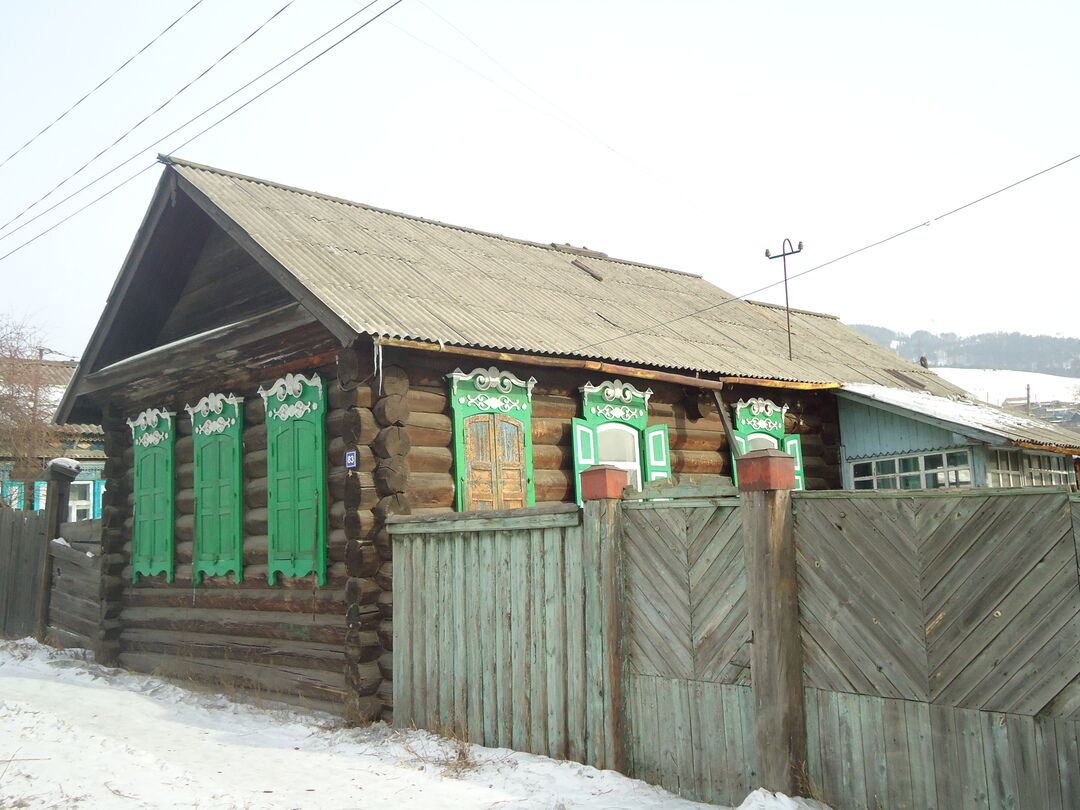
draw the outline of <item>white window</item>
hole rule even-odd
[[[630,483],[641,490],[641,458],[639,444],[639,431],[632,427],[618,423],[606,423],[597,427],[598,447],[598,464],[612,466],[628,471]]]
[[[71,483],[68,504],[68,522],[91,519],[93,510],[93,481],[76,481]]]
[[[1016,487],[1069,485],[1075,482],[1075,475],[1072,466],[1071,457],[1059,454],[1030,453],[1013,450],[994,450],[991,455],[989,475],[991,487]]]
[[[971,486],[972,477],[970,453],[967,449],[932,453],[903,455],[851,463],[853,485],[854,489],[892,489],[911,490]]]

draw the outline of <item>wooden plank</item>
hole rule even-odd
[[[498,601],[498,572],[496,552],[496,540],[493,532],[483,532],[475,535],[479,561],[474,577],[478,585],[479,600],[477,606],[480,623],[480,655],[483,720],[483,740],[485,746],[497,746],[499,738],[498,732],[499,712],[498,694],[500,657],[496,642],[500,626],[500,616],[505,604]]]
[[[531,724],[531,673],[532,634],[530,609],[531,571],[532,548],[528,531],[519,529],[511,535],[512,601],[512,641],[511,652],[513,675],[512,683],[513,747],[517,750],[532,751]]]
[[[885,776],[886,783],[881,805],[894,807],[898,810],[916,807],[912,789],[912,773],[913,763],[909,747],[907,721],[904,701],[889,699],[881,699],[882,719],[882,731],[884,736]]]
[[[568,755],[567,726],[567,646],[568,642],[565,611],[563,607],[566,597],[566,585],[564,565],[565,541],[564,533],[556,528],[544,529],[544,551],[543,560],[545,644],[544,657],[547,668],[546,680],[547,688],[546,701],[547,711],[548,756],[565,759]]]
[[[1055,724],[1057,751],[1057,766],[1062,797],[1068,810],[1075,810],[1080,803],[1077,799],[1080,795],[1080,722],[1073,722],[1057,720]]]
[[[478,744],[485,744],[484,663],[485,627],[482,622],[482,616],[485,609],[485,597],[482,584],[488,578],[489,570],[482,567],[480,547],[486,540],[483,534],[462,535],[463,555],[460,572],[464,596],[465,631],[468,648],[466,664],[468,740]]]
[[[1009,748],[1013,765],[1017,798],[1017,806],[1021,808],[1045,808],[1046,804],[1042,786],[1040,783],[1035,746],[1034,723],[1032,718],[1006,714]]]
[[[1008,733],[1005,724],[1005,715],[988,712],[980,712],[981,735],[987,782],[987,803],[990,810],[1001,810],[1016,808],[1015,777],[1013,772],[1012,759],[1009,753]]]
[[[476,642],[476,637],[466,632],[474,614],[471,603],[467,598],[467,582],[474,572],[465,566],[465,533],[453,533],[450,564],[452,580],[454,584],[451,597],[454,607],[454,705],[453,729],[459,738],[469,740],[472,735],[470,719],[469,685],[470,681],[469,662],[470,652]]]
[[[950,707],[929,705],[930,719],[931,743],[935,766],[936,800],[939,808],[959,808],[963,807],[958,777],[959,771],[959,763],[956,745],[956,730],[954,718],[954,710]]]
[[[748,764],[755,742],[755,737],[745,737],[742,719],[743,711],[742,707],[743,695],[750,691],[745,687],[722,687],[722,697],[726,750],[726,782],[728,801],[733,804],[742,800],[736,797],[744,796],[757,786],[756,780],[747,779]]]
[[[529,654],[530,686],[530,721],[531,751],[543,755],[549,750],[549,743],[547,723],[548,713],[547,699],[548,693],[547,678],[549,662],[547,656],[545,625],[545,558],[548,553],[544,529],[530,529],[529,540],[531,556],[529,600],[530,628],[531,633]]]
[[[413,554],[414,544],[395,539],[392,544],[393,552],[392,562],[394,590],[393,661],[393,675],[394,725],[399,728],[409,728],[413,723],[413,664],[412,647],[415,643],[414,631],[411,625],[413,621],[411,607],[414,599]]]
[[[580,509],[574,504],[555,504],[517,509],[436,514],[432,515],[395,515],[387,517],[387,531],[393,535],[423,532],[424,534],[497,530],[508,530],[572,526],[580,524]]]
[[[438,559],[438,589],[437,593],[438,607],[439,641],[437,649],[438,664],[432,671],[432,677],[438,685],[438,716],[439,730],[448,735],[452,734],[456,718],[454,705],[455,655],[454,635],[455,631],[455,614],[453,597],[457,576],[452,567],[452,533],[432,539]]]
[[[911,775],[912,807],[921,809],[942,806],[937,804],[936,770],[941,766],[935,758],[934,754],[929,704],[904,700],[903,704],[907,731],[908,749],[911,765]]]
[[[953,713],[956,724],[956,747],[959,764],[958,775],[963,802],[962,807],[974,810],[985,810],[988,799],[988,783],[985,764],[981,717],[979,712],[965,709],[955,709]]]
[[[862,747],[862,718],[860,714],[860,696],[840,693],[836,695],[839,724],[839,745],[843,759],[841,765],[843,794],[845,802],[860,806],[872,806],[867,791],[865,764]]]
[[[606,741],[606,722],[604,680],[606,661],[603,652],[602,624],[604,617],[599,542],[599,501],[586,502],[583,526],[583,579],[585,587],[585,599],[584,606],[586,635],[585,639],[586,689],[584,694],[586,705],[586,763],[599,767],[604,767],[603,763]]]
[[[567,629],[567,728],[569,757],[576,761],[586,762],[585,738],[587,733],[586,722],[586,641],[588,630],[585,619],[584,544],[584,533],[581,527],[564,529],[566,541],[565,550],[566,591],[565,608],[565,625]]]
[[[690,701],[690,682],[682,679],[673,679],[669,682],[671,691],[672,721],[675,743],[675,768],[679,794],[691,798],[703,798],[699,773],[693,747],[694,723],[693,708]]]
[[[1068,797],[1063,800],[1061,789],[1061,775],[1058,771],[1057,737],[1054,718],[1045,717],[1034,717],[1036,752],[1040,783],[1043,787],[1046,810],[1069,810],[1063,802],[1072,802],[1074,797]],[[1080,803],[1080,794],[1074,798]]]

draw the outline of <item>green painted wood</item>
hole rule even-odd
[[[194,451],[195,531],[193,562],[193,579],[200,584],[204,576],[223,576],[233,572],[235,582],[242,582],[243,566],[243,398],[214,393],[203,397],[194,407],[186,406],[192,425]]]
[[[290,373],[266,389],[259,388],[266,410],[268,478],[268,551],[267,574],[269,584],[274,585],[279,575],[294,577],[315,574],[319,585],[326,585],[327,486],[324,385],[317,373],[310,378]]]
[[[174,575],[174,549],[175,505],[174,474],[175,414],[158,409],[148,409],[127,422],[132,431],[134,451],[134,519],[131,562],[132,582],[137,582],[140,575],[151,576],[163,574],[167,582],[172,582]]]

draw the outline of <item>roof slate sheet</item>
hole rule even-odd
[[[831,316],[792,311],[793,360],[789,360],[784,308],[738,300],[699,276],[455,227],[168,158],[162,158],[250,236],[318,299],[357,333],[503,350],[594,358],[623,363],[714,374],[813,383],[855,382],[887,385],[951,395],[961,390],[930,372],[913,365],[858,334]],[[572,264],[577,258],[591,273]]]
[[[1080,434],[1061,426],[1008,412],[1000,408],[981,403],[969,398],[935,396],[925,392],[900,390],[880,385],[848,384],[843,387],[844,391],[865,399],[903,409],[915,415],[949,423],[956,427],[956,432],[964,434],[965,429],[975,428],[1011,441],[1060,448],[1064,450],[1080,451]]]

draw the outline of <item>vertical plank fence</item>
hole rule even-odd
[[[618,685],[609,677],[615,646],[614,629],[606,626],[610,595],[603,584],[613,581],[612,556],[606,551],[613,538],[585,529],[577,505],[564,505],[434,517],[394,517],[388,524],[394,543],[395,620],[394,625],[394,723],[440,730],[480,743],[581,761],[600,767],[615,767],[618,754],[613,699]],[[600,503],[591,506],[599,518]]]
[[[33,634],[37,615],[39,583],[45,549],[46,520],[44,513],[6,509],[0,509],[0,637],[17,638]]]

